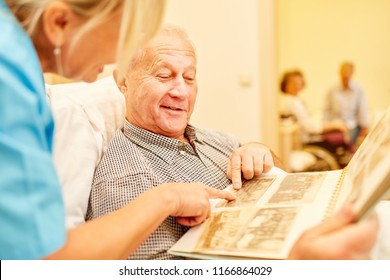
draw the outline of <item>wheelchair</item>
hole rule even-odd
[[[319,135],[320,141],[313,141],[304,145],[303,145],[302,149],[315,155],[318,161],[314,166],[310,167],[313,171],[333,170],[343,168],[347,165],[351,157],[352,153],[352,149],[350,144],[345,142],[342,132],[335,131]]]
[[[350,145],[344,141],[344,138],[341,132],[331,132],[324,134],[315,135],[310,143],[302,143],[300,130],[298,125],[293,121],[283,119],[280,124],[280,134],[281,152],[282,160],[287,166],[288,171],[293,172],[323,171],[330,170],[335,170],[343,168],[347,165],[352,155],[352,151]]]

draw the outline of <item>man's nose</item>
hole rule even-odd
[[[178,97],[185,97],[187,94],[188,96],[188,88],[186,84],[185,79],[182,77],[177,77],[173,82],[172,87],[169,93],[173,96]]]

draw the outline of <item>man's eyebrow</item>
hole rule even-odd
[[[166,67],[169,68],[174,66],[170,63],[166,61],[162,60],[160,61],[155,61],[157,62],[153,63],[154,67],[153,67],[154,69]]]

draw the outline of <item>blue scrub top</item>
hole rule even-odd
[[[42,73],[37,55],[29,38],[24,32],[4,2],[0,0],[0,259],[36,259],[46,256],[61,247],[64,243],[66,235],[65,222],[65,213],[62,199],[61,190],[52,159],[53,126],[53,119],[49,108],[47,104]]]

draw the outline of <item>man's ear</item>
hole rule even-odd
[[[125,84],[125,79],[118,69],[115,69],[113,73],[113,76],[119,90],[124,94],[126,93],[127,89],[126,82]]]
[[[55,1],[47,6],[42,16],[42,22],[44,31],[46,36],[53,46],[60,47],[63,45],[68,38],[67,37],[71,33],[69,29],[69,25],[70,21],[75,19],[75,15],[69,5],[61,1]],[[76,26],[72,24],[71,26]]]

